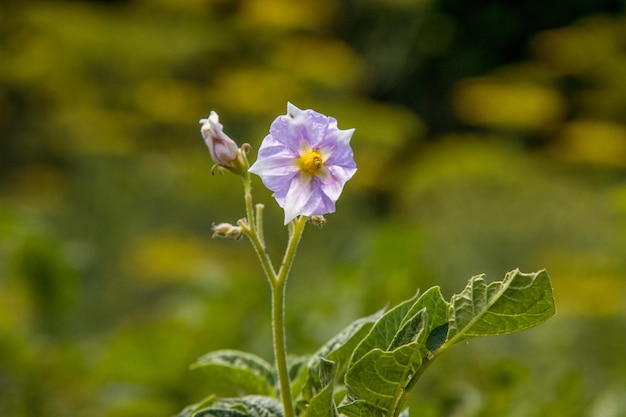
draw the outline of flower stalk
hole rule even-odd
[[[291,389],[287,359],[287,347],[285,329],[285,306],[286,284],[305,225],[309,221],[321,227],[325,223],[324,214],[335,212],[335,204],[340,195],[344,185],[357,171],[349,143],[355,129],[339,130],[335,119],[310,110],[301,110],[289,102],[287,115],[280,116],[275,120],[261,146],[257,160],[251,167],[246,155],[251,146],[245,144],[238,148],[235,142],[224,133],[218,115],[212,111],[208,118],[200,120],[201,132],[216,167],[230,171],[242,177],[246,217],[239,220],[236,227],[225,222],[213,226],[213,237],[239,238],[245,234],[254,248],[270,285],[272,305],[271,310],[275,363],[283,409],[284,417],[295,417],[295,409]],[[271,190],[276,201],[285,211],[285,222],[289,232],[287,244],[280,267],[276,270],[269,256],[265,242],[263,228],[263,204],[253,204],[250,172],[259,175],[264,184]]]
[[[276,273],[264,243],[262,218],[263,204],[257,204],[254,212],[251,191],[250,175],[246,173],[243,177],[244,181],[245,199],[247,218],[246,224],[240,220],[240,224],[254,247],[271,287],[273,344],[274,348],[275,363],[279,381],[280,391],[285,417],[295,417],[295,411],[291,392],[287,360],[287,349],[285,329],[285,302],[286,284],[300,239],[307,221],[306,216],[301,216],[291,222],[292,229],[280,269]]]

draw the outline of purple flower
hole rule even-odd
[[[301,110],[289,102],[287,115],[276,117],[270,128],[270,133],[264,139],[260,148],[257,160],[248,171],[260,176],[265,186],[274,192],[274,198],[285,211],[285,225],[299,215],[312,216],[335,212],[335,204],[341,193],[344,185],[356,172],[356,166],[349,142],[355,129],[339,130],[335,119],[311,110]]]
[[[239,153],[239,149],[236,143],[223,132],[223,127],[219,120],[219,116],[215,111],[211,111],[208,118],[200,120],[201,128],[201,133],[212,158],[215,163],[225,167],[232,167],[234,162],[238,159]]]

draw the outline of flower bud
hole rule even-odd
[[[208,118],[200,120],[201,128],[201,133],[208,148],[213,161],[217,164],[231,170],[236,171],[239,165],[239,161],[241,153],[239,148],[236,143],[223,132],[223,127],[219,120],[219,116],[215,111],[211,111]]]
[[[213,224],[211,228],[213,233],[212,237],[229,238],[233,238],[238,240],[243,236],[243,231],[242,227],[233,225],[228,223],[220,223],[218,224]]]
[[[326,220],[324,216],[320,215],[313,215],[308,218],[308,222],[320,228],[321,228],[326,225]]]

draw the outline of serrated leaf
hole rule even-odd
[[[200,368],[206,371],[208,379],[207,383],[218,395],[259,395],[274,396],[276,392],[275,387],[275,375],[272,365],[255,355],[234,350],[220,350],[203,356],[191,367],[195,369]]]
[[[409,317],[424,308],[426,309],[426,325],[424,329],[425,334],[430,334],[434,328],[438,327],[448,322],[448,311],[449,305],[442,296],[440,287],[434,286],[423,293],[411,308],[407,315]]]
[[[450,320],[446,345],[450,345],[473,337],[508,334],[526,329],[538,325],[554,315],[556,311],[554,302],[553,293],[549,277],[545,270],[527,274],[515,270],[508,273],[503,281],[494,282],[488,285],[485,283],[484,276],[474,276],[461,293],[453,296],[450,303]]]
[[[392,351],[386,351],[376,348],[364,355],[361,359],[348,369],[345,380],[348,391],[348,398],[346,406],[355,401],[363,400],[372,408],[377,408],[379,415],[397,415],[396,409],[403,397],[405,389],[411,377],[420,365],[420,346],[414,342],[402,346]],[[342,405],[339,410],[343,413],[345,407]]]
[[[195,412],[191,417],[279,417],[283,417],[282,405],[275,399],[265,396],[245,396],[238,398],[222,398],[217,400],[210,407]]]
[[[367,335],[359,344],[354,351],[350,363],[350,367],[368,353],[374,349],[386,350],[390,345],[406,317],[407,314],[418,299],[419,295],[418,293],[414,297],[401,303],[384,314],[380,318],[373,326]]]

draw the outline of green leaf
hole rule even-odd
[[[424,356],[430,351],[434,351],[433,346],[437,344],[441,345],[445,340],[446,333],[443,334],[443,340],[440,340],[440,334],[444,328],[447,332],[448,314],[449,305],[443,298],[440,287],[436,286],[429,289],[423,294],[419,298],[410,309],[406,316],[407,318],[418,312],[423,312],[423,322],[420,336],[427,340],[419,339],[415,339],[422,347],[422,352]],[[439,339],[435,339],[438,335]]]
[[[204,409],[209,407],[215,402],[216,398],[214,395],[212,395],[195,404],[190,405],[186,407],[175,417],[192,417],[195,412],[199,410]]]
[[[431,352],[435,351],[441,347],[446,341],[449,327],[449,323],[447,322],[435,328],[429,334],[425,344],[427,350]]]
[[[508,273],[503,281],[494,282],[487,285],[482,275],[473,277],[461,293],[453,296],[450,303],[450,320],[446,345],[451,345],[473,337],[508,334],[526,329],[538,325],[554,315],[556,311],[552,289],[549,277],[545,270],[527,274],[515,270]]]
[[[276,400],[272,398],[264,396],[245,396],[238,398],[223,398],[216,400],[210,407],[194,412],[191,417],[283,417],[282,405]]]
[[[335,376],[336,372],[336,365],[334,362],[324,359],[322,359],[320,363],[319,370],[319,379],[322,386],[332,385],[334,381]]]
[[[381,417],[381,410],[364,400],[356,400],[350,403],[342,405],[338,408],[341,413],[349,417]]]
[[[210,409],[203,409],[196,412],[191,415],[191,417],[249,417],[246,413],[238,410],[225,408],[212,408]]]
[[[355,350],[350,361],[350,367],[354,364],[370,351],[377,348],[383,350],[387,350],[396,336],[405,319],[407,314],[418,299],[419,294],[416,294],[414,297],[401,303],[381,316],[379,320],[374,325],[370,330],[366,337],[362,340]]]
[[[368,405],[367,409],[378,409],[378,415],[396,415],[400,412],[396,410],[404,396],[404,391],[411,377],[421,365],[420,346],[414,342],[402,346],[392,351],[384,351],[378,348],[373,349],[348,369],[345,380],[348,391],[348,404],[340,406],[339,411],[346,414],[345,407],[354,412],[354,406],[348,405],[356,401],[359,409],[364,405],[358,401],[365,401]]]
[[[343,329],[322,346],[316,353],[311,356],[306,365],[301,367],[297,375],[292,381],[291,385],[293,397],[296,398],[301,397],[301,399],[308,407],[308,402],[321,390],[323,385],[320,381],[320,361],[327,359],[334,363],[334,370],[337,379],[342,378],[349,360],[355,348],[367,334],[376,321],[382,316],[382,310],[372,315],[356,320]]]
[[[207,383],[216,394],[223,395],[260,395],[275,396],[276,377],[272,366],[261,358],[249,353],[232,350],[220,350],[203,356],[191,367],[195,369],[200,368],[205,370],[209,379]]]
[[[440,287],[436,286],[429,289],[421,295],[417,301],[412,307],[407,316],[414,314],[424,308],[426,309],[427,322],[424,330],[426,334],[430,334],[434,329],[448,322],[448,312],[449,304],[444,299],[441,293]]]
[[[353,352],[356,347],[368,333],[376,321],[378,321],[382,315],[382,311],[363,318],[358,319],[351,323],[326,343],[313,356],[313,358],[326,358],[336,363],[338,375],[340,374],[347,364]]]
[[[425,325],[426,308],[423,308],[403,323],[390,343],[386,350],[391,351],[401,346],[414,342],[419,342],[418,337],[423,334],[423,332]]]
[[[322,359],[320,363],[320,372],[319,379],[321,382],[323,388],[312,398],[304,412],[302,417],[336,417],[338,414],[336,406],[333,398],[336,367],[334,362]]]
[[[326,386],[317,394],[313,397],[301,417],[334,417],[338,415],[337,408],[333,399],[333,385],[331,384]]]
[[[351,417],[365,417],[398,416],[406,403],[409,393],[428,366],[439,355],[430,353],[440,352],[452,344],[471,337],[511,333],[539,324],[552,316],[555,312],[552,290],[547,273],[523,274],[517,270],[508,274],[503,281],[486,285],[482,276],[472,278],[461,294],[453,296],[449,304],[444,300],[438,287],[431,288],[420,297],[415,297],[402,303],[382,316],[355,350],[345,378],[347,398],[338,408],[339,412]]]

